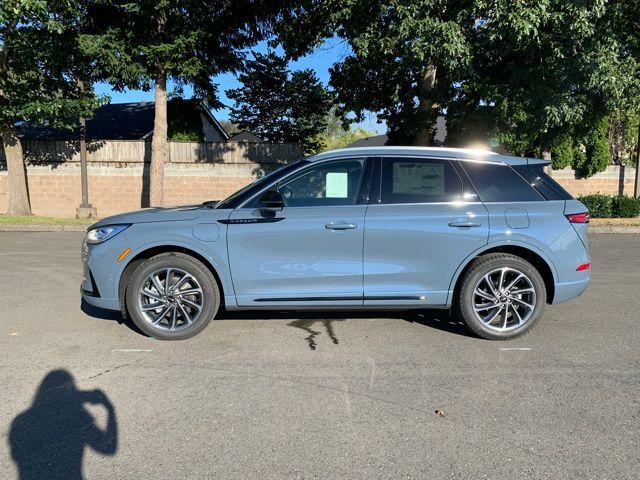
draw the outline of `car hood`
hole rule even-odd
[[[150,208],[116,215],[104,218],[89,227],[89,229],[107,225],[123,224],[146,223],[156,222],[179,221],[192,220],[202,215],[209,207],[200,205],[189,205],[187,206],[182,206],[166,208]]]

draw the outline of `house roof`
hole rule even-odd
[[[86,138],[104,140],[139,140],[148,138],[152,135],[155,115],[154,102],[139,102],[133,103],[107,104],[97,109],[92,117],[86,120]],[[79,126],[71,130],[55,128],[44,124],[31,124],[27,123],[16,126],[18,136],[25,139],[56,140],[76,140],[79,136]],[[225,140],[229,138],[228,134],[207,108],[200,102],[195,100],[171,99],[168,103],[168,115],[171,116],[172,110],[183,110],[192,108],[194,112],[201,113],[206,117]]]
[[[228,138],[228,141],[241,142],[261,143],[264,142],[261,138],[254,134],[250,132],[245,130],[238,133]]]

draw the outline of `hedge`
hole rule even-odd
[[[592,218],[609,218],[613,217],[626,218],[631,218],[640,216],[640,200],[626,195],[620,196],[613,196],[601,194],[589,194],[578,198],[588,209]]]

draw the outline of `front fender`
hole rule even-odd
[[[216,273],[221,283],[226,302],[230,298],[235,298],[234,292],[227,261],[226,240],[226,228],[220,230],[220,234],[216,241],[202,241],[189,235],[177,233],[167,233],[167,223],[156,226],[152,224],[145,224],[142,242],[138,236],[137,245],[120,265],[117,272],[115,285],[119,286],[123,275],[128,266],[137,258],[149,250],[161,247],[168,250],[172,248],[189,250],[204,258],[208,264]],[[137,235],[133,225],[130,230],[129,236]]]

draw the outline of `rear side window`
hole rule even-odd
[[[464,161],[460,163],[468,174],[482,202],[514,202],[541,201],[545,199],[526,181],[508,165],[473,162]]]
[[[573,199],[572,195],[567,191],[551,177],[544,172],[542,163],[535,165],[520,165],[512,167],[521,175],[537,190],[546,198],[549,200],[568,200]]]
[[[408,203],[428,203],[456,201],[461,199],[462,193],[462,183],[457,173],[449,161],[423,158],[382,158],[381,203],[389,204]]]

